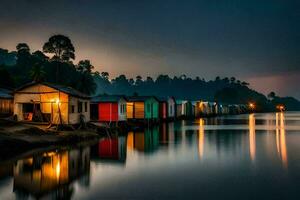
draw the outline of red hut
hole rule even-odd
[[[168,109],[167,111],[168,105],[168,100],[165,98],[159,98],[159,118],[164,120],[167,119],[168,115]]]
[[[124,96],[116,95],[101,95],[103,96],[99,96],[92,98],[91,105],[91,119],[103,122],[111,122],[126,121],[126,100]]]

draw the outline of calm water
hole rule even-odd
[[[251,115],[230,116],[211,119],[200,119],[193,121],[181,121],[174,123],[164,124],[159,127],[142,131],[130,132],[126,135],[117,137],[113,136],[102,138],[96,145],[77,148],[73,149],[67,148],[41,152],[22,158],[0,164],[0,199],[29,199],[36,198],[57,199],[61,198],[84,199],[226,199],[300,199],[300,113],[259,114]]]

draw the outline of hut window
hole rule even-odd
[[[121,114],[124,114],[125,112],[125,104],[122,104],[121,107]]]
[[[86,101],[84,105],[85,109],[85,112],[87,112],[88,106],[87,107],[87,103]]]
[[[120,113],[123,114],[124,112],[123,108],[123,104],[121,104],[120,109]]]
[[[75,106],[73,105],[71,105],[71,113],[74,113],[75,111]]]
[[[78,102],[78,113],[82,113],[82,108],[83,104],[82,106],[83,103],[79,101]]]

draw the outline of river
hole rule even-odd
[[[299,191],[300,183],[300,112],[253,114],[230,116],[165,123],[150,129],[129,132],[124,135],[103,137],[94,145],[75,148],[63,147],[54,150],[42,151],[23,157],[14,159],[10,162],[0,162],[0,199],[33,199],[37,198],[56,199],[300,199]]]

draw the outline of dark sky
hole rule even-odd
[[[123,73],[130,77],[138,75],[147,76],[156,76],[161,73],[167,74],[171,76],[185,74],[192,77],[199,76],[209,80],[217,76],[235,76],[239,79],[249,81],[254,88],[265,93],[273,90],[282,95],[290,95],[300,98],[300,0],[282,0],[205,0],[187,0],[183,1],[169,0],[150,0],[146,1],[138,0],[121,0],[93,1],[83,0],[57,1],[25,0],[21,1],[13,0],[0,0],[0,47],[13,50],[18,42],[27,42],[33,50],[40,49],[45,41],[52,35],[58,33],[68,35],[75,45],[77,60],[86,58],[90,59],[99,71],[108,71],[112,77]]]

